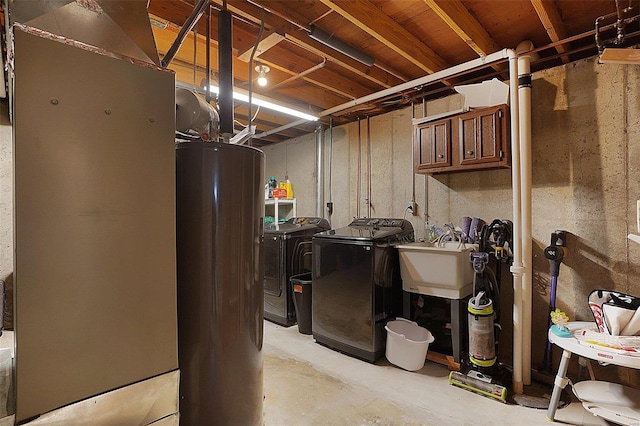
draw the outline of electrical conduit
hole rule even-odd
[[[317,160],[316,162],[317,166],[317,189],[316,212],[316,216],[321,218],[325,217],[323,205],[324,205],[324,165],[323,158],[324,136],[324,129],[322,125],[318,125],[316,128],[316,142],[317,154],[316,152]]]
[[[366,200],[367,208],[367,217],[371,218],[371,156],[371,145],[370,122],[370,118],[371,117],[367,116],[367,196]]]
[[[359,218],[361,217],[360,213],[361,193],[361,145],[362,141],[361,132],[360,118],[359,117],[357,122],[358,128],[358,151],[357,162],[358,160],[357,169],[357,194],[356,198],[357,202],[356,211],[356,217]]]

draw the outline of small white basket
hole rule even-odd
[[[434,338],[430,331],[417,325],[417,323],[401,318],[396,318],[396,320],[389,321],[385,327],[387,332],[386,351],[385,355],[389,362],[408,371],[416,371],[421,369],[424,365],[429,344],[433,342]]]

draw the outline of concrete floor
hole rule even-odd
[[[315,343],[312,336],[300,334],[296,326],[286,328],[264,321],[264,390],[265,394],[264,421],[265,426],[285,425],[289,426],[302,425],[335,426],[342,425],[386,425],[390,426],[411,425],[549,425],[545,410],[500,403],[448,384],[448,369],[444,366],[428,361],[420,371],[409,372],[396,367],[383,358],[373,365],[342,354]],[[556,412],[557,424],[588,425],[608,425],[605,421],[590,414],[578,402],[574,402]]]

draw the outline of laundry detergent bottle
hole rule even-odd
[[[281,182],[280,183],[280,188],[285,189],[286,191],[286,198],[290,199],[294,198],[292,185],[288,177],[289,176],[285,176],[285,181]]]

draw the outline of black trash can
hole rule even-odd
[[[299,332],[303,334],[312,335],[312,275],[311,272],[292,276],[290,280],[293,290],[293,298]]]

